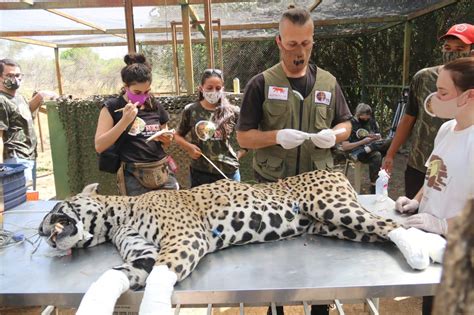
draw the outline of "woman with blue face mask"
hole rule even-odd
[[[129,196],[142,194],[151,190],[164,189],[178,189],[178,184],[173,174],[168,169],[168,158],[163,148],[169,145],[173,138],[173,131],[168,131],[167,123],[169,119],[169,115],[165,110],[150,93],[152,80],[151,68],[142,54],[130,54],[123,57],[126,65],[121,71],[121,75],[124,86],[118,98],[109,99],[104,103],[100,113],[95,138],[95,148],[98,153],[102,153],[107,150],[113,148],[118,155],[121,162],[117,174],[117,183],[120,194]],[[151,138],[160,131],[159,136]]]
[[[182,118],[176,134],[176,141],[188,154],[192,159],[190,169],[191,187],[213,182],[226,177],[240,182],[239,159],[247,152],[244,148],[236,152],[231,146],[229,140],[237,122],[239,114],[239,107],[230,105],[224,95],[224,81],[222,71],[218,69],[206,69],[203,74],[199,88],[199,100],[186,106],[182,114]],[[184,138],[190,131],[191,142]]]
[[[442,125],[436,136],[433,151],[426,163],[428,169],[423,187],[413,200],[403,197],[398,198],[396,205],[397,210],[404,213],[418,213],[411,216],[407,219],[407,225],[442,235],[447,235],[450,220],[458,215],[470,199],[474,198],[474,162],[474,56],[465,58],[460,58],[446,64],[440,72],[437,81],[437,92],[429,95],[425,101],[425,109],[429,115],[447,119],[451,119]]]

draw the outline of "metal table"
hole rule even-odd
[[[184,306],[230,305],[268,305],[271,301],[280,304],[300,304],[304,301],[308,303],[383,297],[433,295],[441,277],[441,265],[432,265],[423,271],[415,271],[411,269],[398,249],[391,243],[358,243],[311,235],[289,240],[230,248],[205,256],[188,278],[176,285],[172,300],[173,304]],[[0,250],[0,305],[16,305],[21,306],[38,305],[77,306],[90,284],[109,268],[123,263],[113,244],[103,244],[92,248],[75,250],[69,256],[51,257],[52,251],[44,240],[35,254],[31,255],[34,246],[27,243]],[[4,229],[12,231],[18,230],[32,236],[34,230],[27,231],[25,227],[37,228],[41,219],[54,205],[53,200],[24,203],[4,215]],[[116,304],[135,307],[140,304],[143,292],[126,291]],[[363,195],[358,198],[369,209],[374,209],[374,195]],[[384,214],[399,220],[399,216],[392,210]],[[393,210],[393,201],[387,200],[388,204]],[[32,213],[31,209],[41,211]]]

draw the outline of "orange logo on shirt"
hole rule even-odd
[[[444,181],[447,177],[447,168],[440,156],[432,155],[429,162],[427,171],[425,177],[428,187],[431,187],[436,190],[440,191],[447,185]]]

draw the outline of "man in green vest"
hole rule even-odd
[[[276,42],[280,50],[281,61],[271,68],[253,77],[247,84],[243,98],[240,117],[237,129],[237,139],[241,147],[255,150],[253,166],[258,181],[274,181],[286,177],[317,169],[332,169],[333,161],[330,149],[336,143],[347,139],[351,131],[351,114],[339,85],[333,75],[309,62],[313,45],[314,24],[307,10],[293,7],[283,13],[279,26],[279,33],[276,37]],[[334,130],[346,130],[338,135]]]
[[[330,149],[336,143],[347,139],[351,132],[351,114],[339,85],[334,76],[328,72],[309,63],[313,44],[314,24],[308,11],[300,8],[290,7],[282,16],[279,25],[279,34],[275,38],[280,51],[281,61],[269,69],[253,77],[246,86],[237,129],[237,139],[241,147],[255,150],[253,165],[256,179],[260,182],[273,181],[316,169],[329,170],[334,165]],[[312,306],[311,314],[328,314],[328,305]],[[277,307],[277,314],[283,314],[283,307]]]

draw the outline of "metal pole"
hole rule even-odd
[[[179,63],[177,51],[177,35],[176,24],[173,20],[173,22],[171,22],[172,36],[172,43],[173,63],[173,68],[175,80],[175,89],[176,95],[180,95],[180,91],[179,70]]]
[[[361,89],[362,87],[361,94],[361,101],[363,102],[367,102],[367,66],[368,52],[368,48],[367,37],[363,35],[362,40],[362,46],[363,44],[362,52],[361,73]]]
[[[135,53],[136,51],[135,31],[134,30],[133,9],[133,4],[132,0],[125,0],[125,8],[126,28],[127,38],[128,52],[131,53]]]
[[[186,78],[187,95],[194,93],[194,84],[193,69],[192,50],[191,35],[190,28],[190,24],[189,5],[181,5],[183,34],[184,52]]]
[[[220,68],[224,73],[223,55],[223,51],[222,36],[222,32],[221,21],[219,18],[217,22],[218,30],[218,46],[219,54]]]
[[[206,45],[208,53],[208,67],[210,68],[214,68],[214,51],[213,36],[212,19],[211,0],[204,0],[205,25],[206,41]]]
[[[403,56],[403,71],[402,84],[404,87],[408,85],[409,79],[409,71],[410,53],[411,41],[412,25],[410,21],[406,21],[408,22],[405,22],[404,37]]]

